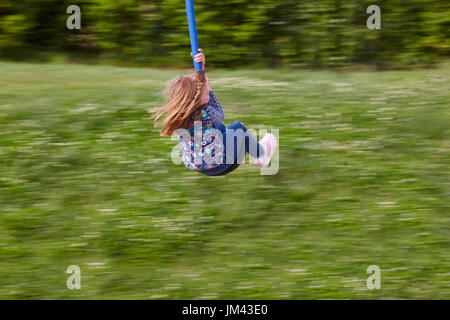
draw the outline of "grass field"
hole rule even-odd
[[[147,111],[163,103],[161,92],[167,80],[186,71],[124,68],[99,66],[19,64],[1,62],[0,70],[0,299],[343,299],[450,299],[450,64],[431,70],[373,73],[368,72],[342,73],[322,71],[262,70],[213,71],[209,73],[211,83],[224,108],[226,125],[238,119],[251,128],[280,129],[280,162],[278,175],[262,176],[256,167],[246,164],[227,176],[211,178],[172,163],[170,154],[176,143],[167,137],[160,137]],[[65,271],[70,264],[81,267],[81,290],[67,290]],[[381,269],[381,290],[367,290],[368,265],[378,265]]]

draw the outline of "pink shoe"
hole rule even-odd
[[[271,160],[272,155],[273,155],[276,150],[277,146],[277,141],[274,135],[270,133],[266,133],[259,142],[263,147],[265,152],[263,156],[258,158],[255,160],[255,164],[260,168],[264,168],[268,166]]]

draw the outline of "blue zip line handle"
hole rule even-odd
[[[198,62],[195,62],[195,55],[199,53],[199,47],[197,31],[195,16],[194,5],[194,1],[192,0],[185,0],[187,17],[189,29],[190,38],[192,54],[193,62],[195,71],[203,71],[202,63]]]

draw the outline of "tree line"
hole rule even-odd
[[[206,50],[209,67],[237,67],[241,66],[272,67],[286,66],[291,67],[336,68],[362,64],[373,66],[379,69],[423,67],[432,65],[449,55],[450,6],[447,0],[392,0],[388,1],[360,0],[195,0],[195,7],[200,46]],[[0,58],[5,59],[46,61],[59,58],[70,61],[80,61],[164,67],[175,66],[185,66],[191,64],[189,38],[184,1],[178,0],[0,0]],[[81,30],[68,30],[66,26],[67,8],[74,3],[81,8]],[[374,4],[381,8],[381,30],[369,30],[366,25],[367,17],[366,8]]]

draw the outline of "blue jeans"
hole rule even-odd
[[[249,153],[254,159],[264,155],[264,149],[256,140],[241,122],[235,121],[226,128],[222,123],[216,127],[222,132],[224,149],[227,156],[224,163],[218,166],[201,172],[207,175],[214,176],[219,176],[227,174],[236,169],[243,162],[246,153]],[[227,130],[230,137],[234,137],[234,144],[230,140],[227,144]],[[243,134],[236,133],[240,128]],[[229,148],[235,149],[233,151]]]

